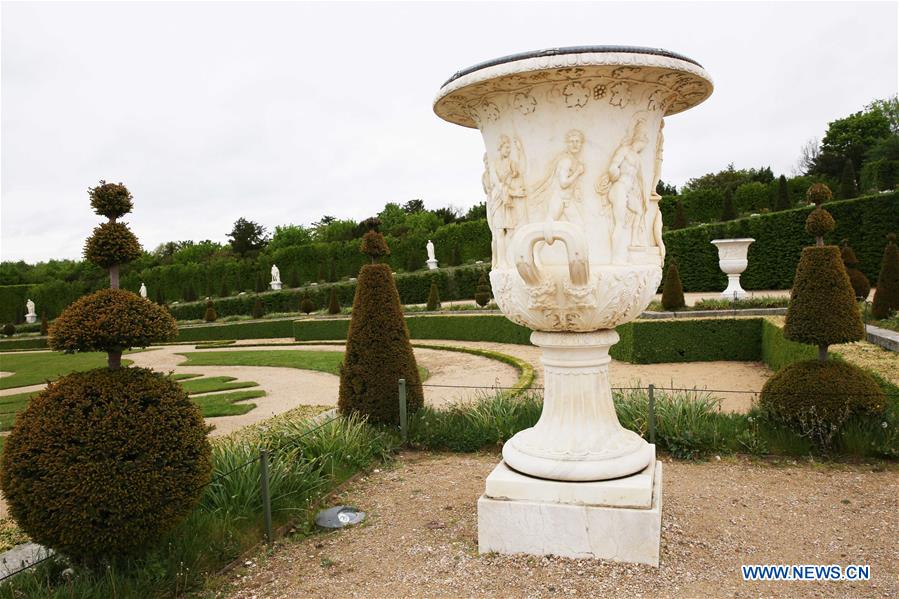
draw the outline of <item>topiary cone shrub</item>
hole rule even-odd
[[[423,394],[419,375],[399,297],[390,267],[385,264],[367,264],[359,272],[346,345],[345,357],[340,369],[340,384],[338,406],[340,413],[346,415],[357,413],[367,416],[372,422],[394,425],[399,423],[398,382],[401,377],[406,380],[408,412],[413,413],[423,405]],[[380,242],[376,240],[363,241],[363,249],[386,246],[382,236]]]
[[[116,370],[101,369],[69,375],[52,384],[28,403],[8,437],[0,463],[0,483],[11,514],[22,529],[36,542],[54,548],[76,561],[90,563],[101,559],[135,554],[159,539],[193,509],[211,476],[211,451],[202,417],[181,386],[159,373],[135,367]]]
[[[479,306],[484,307],[490,302],[491,296],[491,287],[489,281],[485,272],[482,272],[479,278],[476,289],[475,300]]]
[[[436,311],[440,309],[441,305],[439,297],[439,293],[436,280],[432,280],[430,288],[426,306],[428,311]]]
[[[96,232],[87,245],[96,249],[85,255],[109,270],[111,288],[85,296],[68,306],[49,328],[49,347],[67,352],[106,351],[109,367],[66,376],[39,393],[17,417],[0,462],[0,485],[19,526],[34,540],[88,565],[141,552],[177,524],[196,504],[211,473],[211,451],[202,415],[178,383],[146,369],[121,367],[121,353],[126,349],[172,338],[177,334],[175,321],[167,310],[135,294],[118,288],[119,261],[131,255],[126,245],[107,244]],[[93,207],[110,218],[110,226],[131,208],[131,197],[123,185],[102,183],[90,191]]]
[[[875,319],[887,319],[893,311],[899,310],[899,249],[896,244],[896,235],[891,233],[888,237],[888,242],[885,248],[873,301],[872,312]]]
[[[672,259],[666,272],[663,288],[661,303],[666,310],[677,310],[686,307],[683,291],[683,287],[676,261]]]
[[[870,292],[870,283],[865,275],[858,268],[859,262],[853,250],[844,238],[841,251],[841,258],[846,269],[847,274],[856,297],[856,299],[863,300],[867,298]]]
[[[215,322],[218,316],[214,308],[213,302],[211,300],[206,302],[206,307],[204,315],[204,322]]]
[[[47,336],[49,333],[49,325],[45,309],[41,314],[41,318],[40,335],[43,336]]]
[[[252,317],[258,319],[263,317],[265,313],[264,307],[261,299],[257,297],[254,302],[252,309]]]
[[[760,407],[777,420],[785,422],[803,434],[808,436],[820,446],[826,448],[830,446],[835,435],[846,421],[854,416],[872,416],[881,414],[886,406],[886,397],[881,388],[869,374],[857,366],[841,361],[829,361],[810,360],[795,363],[778,371],[764,386],[760,396]]]
[[[339,314],[341,310],[336,291],[337,290],[332,287],[330,291],[328,306],[328,313],[332,315]]]
[[[304,312],[307,315],[314,311],[315,311],[316,307],[312,299],[308,295],[304,295],[304,296],[300,303],[300,311]]]

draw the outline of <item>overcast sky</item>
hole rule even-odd
[[[269,228],[286,223],[308,224],[327,214],[359,220],[377,212],[386,203],[421,198],[430,209],[451,204],[466,208],[481,200],[482,141],[478,132],[444,122],[432,113],[431,103],[440,85],[456,70],[490,58],[526,50],[585,44],[623,44],[661,47],[687,55],[706,66],[717,89],[707,102],[667,120],[663,180],[677,184],[733,162],[738,168],[765,165],[789,174],[806,139],[823,136],[827,122],[863,108],[870,100],[897,93],[897,5],[893,3],[408,3],[4,3],[2,7],[2,169],[2,260],[79,258],[84,240],[100,219],[90,211],[86,189],[101,179],[126,183],[136,200],[129,222],[147,250],[169,240],[224,240],[238,216],[257,221]]]

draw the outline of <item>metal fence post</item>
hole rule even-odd
[[[656,428],[655,402],[654,393],[654,385],[649,383],[648,390],[648,403],[649,417],[648,421],[649,427],[649,439],[650,443],[655,444]]]
[[[407,421],[406,385],[405,378],[399,378],[399,415],[401,436],[404,445],[407,441],[408,436]]]
[[[260,477],[261,497],[263,506],[265,533],[266,539],[269,545],[273,544],[274,540],[273,536],[272,525],[271,500],[269,486],[269,457],[267,449],[262,449],[259,456],[260,464]]]

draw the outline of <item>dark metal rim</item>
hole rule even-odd
[[[702,68],[700,63],[683,55],[659,48],[629,46],[599,45],[597,46],[576,46],[524,52],[505,56],[482,62],[457,72],[441,86],[441,88],[462,77],[482,69],[506,63],[533,58],[572,54],[595,53],[625,53],[654,55],[677,59],[691,63]]]

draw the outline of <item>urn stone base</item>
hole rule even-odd
[[[270,288],[273,290],[281,290],[282,288],[282,284],[279,280],[278,282],[272,281],[270,284]]]
[[[26,314],[25,319],[26,319],[26,323],[30,324],[34,324],[35,323],[37,318],[36,314]]]
[[[516,472],[500,463],[487,479],[485,493],[478,499],[478,536],[480,553],[548,555],[576,558],[601,559],[658,566],[660,549],[662,488],[662,464],[653,460],[645,469],[636,474],[619,479],[594,482],[574,482],[552,481],[529,477]]]
[[[726,288],[722,293],[722,298],[731,300],[736,299],[745,299],[749,294],[743,289],[740,283],[740,274],[728,274],[728,284]]]

